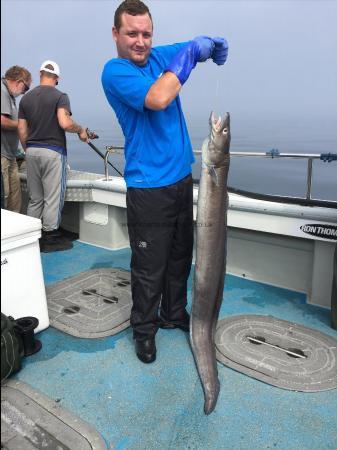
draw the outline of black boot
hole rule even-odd
[[[69,239],[64,238],[58,230],[53,230],[49,231],[42,231],[42,236],[39,243],[41,252],[46,252],[44,253],[50,252],[68,250],[72,248],[73,244]]]
[[[158,324],[160,328],[167,329],[173,329],[178,328],[185,332],[189,332],[190,330],[190,318],[189,314],[185,311],[184,310],[184,314],[180,320],[173,320],[175,321],[167,320],[166,318],[162,313],[159,315],[159,319]]]
[[[151,363],[155,361],[156,357],[156,351],[155,338],[145,340],[141,341],[135,341],[136,354],[140,361],[144,363]]]

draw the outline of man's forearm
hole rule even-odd
[[[27,138],[24,136],[19,134],[19,139],[21,144],[24,151],[26,151],[26,144]]]
[[[5,130],[9,130],[12,131],[17,129],[18,127],[18,121],[16,120],[11,119],[8,117],[2,114],[1,115],[1,129]]]
[[[28,131],[27,124],[26,120],[22,119],[19,119],[18,124],[18,131],[19,139],[24,150],[26,150],[26,144],[28,136]]]
[[[19,130],[19,139],[22,146],[25,152],[26,148],[26,145],[28,134]]]
[[[80,134],[82,132],[83,128],[82,126],[76,123],[76,122],[69,118],[69,124],[65,125],[67,126],[63,129],[67,132]]]
[[[64,131],[72,133],[77,133],[81,141],[86,142],[88,141],[88,136],[86,128],[85,128],[78,124],[72,119],[71,119],[69,111],[65,108],[59,108],[57,111],[57,118],[60,126]]]
[[[76,123],[70,116],[70,114],[68,110],[64,108],[59,108],[57,111],[57,118],[60,126],[63,130],[67,132],[80,134],[83,130],[83,127]]]
[[[170,72],[164,74],[151,86],[145,99],[145,106],[150,109],[155,110],[162,110],[166,108],[178,95],[181,88],[181,84],[179,80],[176,75]]]

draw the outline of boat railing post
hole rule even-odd
[[[312,157],[308,157],[307,172],[307,190],[306,199],[309,200],[311,199],[312,179],[313,163],[313,159]]]
[[[115,153],[114,148],[110,146],[111,147],[107,146],[106,148],[107,150],[104,157],[104,161],[105,175],[105,180],[107,181],[109,180],[108,169],[108,160],[109,154]]]

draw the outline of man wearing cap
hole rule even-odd
[[[77,133],[81,141],[86,142],[88,138],[86,129],[74,122],[71,117],[71,109],[68,95],[60,91],[55,87],[59,82],[60,70],[58,64],[53,61],[47,60],[40,66],[40,85],[31,90],[19,107],[19,123],[18,127],[20,140],[26,152],[27,184],[29,199],[27,215],[42,219],[42,237],[40,241],[41,251],[46,252],[70,249],[73,243],[63,237],[58,229],[61,221],[61,212],[64,204],[67,170],[66,158],[67,154],[65,132]]]
[[[17,163],[16,158],[19,140],[18,135],[18,115],[16,103],[16,97],[22,95],[29,90],[32,81],[30,72],[25,68],[18,66],[13,66],[6,71],[5,75],[1,80],[1,172],[3,187],[2,197],[4,196],[3,206],[9,210],[20,213],[21,207],[21,189]]]

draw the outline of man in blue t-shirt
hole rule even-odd
[[[127,186],[127,221],[132,253],[131,270],[133,307],[131,313],[131,320],[138,358],[145,363],[153,362],[156,357],[155,335],[159,326],[163,328],[178,328],[189,332],[189,316],[186,311],[187,297],[187,281],[191,268],[193,244],[193,184],[190,165],[195,161],[179,97],[180,90],[197,63],[212,58],[216,64],[221,65],[226,61],[228,48],[226,39],[201,36],[189,42],[151,48],[153,27],[151,14],[147,6],[139,0],[128,0],[121,3],[115,12],[113,34],[119,56],[107,62],[102,73],[103,88],[108,101],[115,113],[125,136],[125,179]]]

